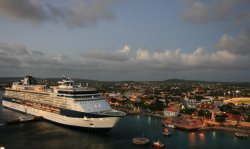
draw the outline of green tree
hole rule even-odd
[[[192,115],[194,113],[195,109],[194,108],[190,108],[188,109],[184,109],[180,110],[180,113],[183,114]]]
[[[233,108],[233,106],[229,104],[225,104],[227,105],[221,105],[223,106],[219,107],[220,111],[227,112],[231,112],[231,111]]]
[[[162,111],[164,108],[164,106],[162,102],[158,100],[156,100],[155,103],[150,106],[150,110],[153,111]]]
[[[210,119],[212,115],[212,113],[211,112],[207,110],[202,110],[202,109],[198,111],[198,116],[203,116],[201,117],[209,118]]]
[[[234,115],[239,115],[241,113],[239,111],[235,110],[231,110],[230,113]]]
[[[223,123],[226,121],[227,115],[225,114],[221,114],[223,115],[216,115],[215,120],[216,122]]]

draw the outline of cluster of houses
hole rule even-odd
[[[225,102],[223,97],[215,99],[215,98],[207,96],[204,95],[204,90],[200,89],[202,88],[198,88],[194,90],[194,93],[202,95],[205,98],[198,101],[196,99],[185,97],[182,101],[178,102],[174,101],[168,103],[168,108],[164,108],[164,116],[167,117],[174,117],[178,116],[179,113],[180,115],[180,111],[184,109],[194,109],[194,111],[192,115],[197,115],[195,116],[199,115],[197,114],[199,110],[209,111],[211,113],[211,117],[207,120],[211,121],[215,121],[215,117],[218,115],[222,115],[222,114],[226,115],[226,122],[236,125],[239,121],[244,121],[248,118],[249,120],[250,112],[250,104],[238,103],[240,104],[234,104],[229,102]],[[219,107],[220,107],[227,104],[231,105],[233,109],[231,110],[237,111],[237,113],[233,113],[222,111],[221,111]],[[249,102],[250,98],[242,98]],[[233,102],[235,98],[228,100]],[[239,111],[244,111],[243,113]]]
[[[227,116],[227,120],[230,121],[236,121],[244,119],[242,118],[242,114],[237,114],[226,113],[222,111],[221,112],[219,107],[229,103],[222,102],[226,99],[225,96],[210,96],[207,91],[204,90],[203,87],[199,86],[198,87],[193,90],[194,91],[184,92],[180,94],[182,95],[173,95],[169,92],[159,92],[156,94],[145,94],[145,92],[137,92],[129,91],[122,94],[120,93],[105,93],[104,96],[105,96],[109,99],[117,99],[114,101],[121,101],[128,100],[132,103],[139,103],[143,102],[143,104],[147,105],[151,106],[150,105],[154,104],[156,100],[161,101],[165,107],[166,108],[162,109],[162,114],[166,117],[175,117],[179,115],[181,110],[186,109],[195,109],[194,114],[195,116],[199,110],[202,110],[209,111],[211,114],[210,120],[213,121],[215,120],[215,116],[221,114],[226,114]],[[111,105],[116,105],[123,106],[122,103],[124,102],[114,102],[110,101]],[[246,104],[244,104],[244,108],[249,110],[250,112],[250,106]],[[236,104],[235,107],[236,109],[242,107],[242,105],[240,104]],[[178,88],[170,88],[170,90],[179,90],[179,86]],[[140,110],[144,110],[146,109],[141,109],[136,107],[133,109]],[[201,98],[199,99],[195,98],[196,96],[200,96]]]

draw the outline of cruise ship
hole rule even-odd
[[[111,107],[104,97],[103,98],[96,88],[84,87],[80,85],[76,85],[74,81],[70,79],[64,77],[63,80],[58,82],[59,86],[50,86],[49,88],[45,85],[38,85],[34,77],[30,75],[21,80],[13,83],[10,88],[5,88],[2,101],[2,105],[7,108],[36,116],[40,116],[47,120],[55,122],[61,124],[69,126],[73,126],[91,129],[103,130],[108,131],[112,129],[120,119],[125,116],[126,113],[112,109]]]

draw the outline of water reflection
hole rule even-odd
[[[148,123],[150,126],[151,122],[151,117],[149,115],[148,119]]]
[[[201,144],[203,144],[205,140],[205,134],[204,133],[200,133],[199,136],[199,138],[201,142]]]
[[[212,136],[213,140],[217,139],[216,138],[216,133],[217,132],[213,131]]]
[[[190,145],[195,145],[196,143],[196,136],[195,132],[192,132],[191,134],[190,132],[188,136]]]
[[[140,115],[137,115],[136,118],[137,122],[140,122]]]

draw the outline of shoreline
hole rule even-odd
[[[238,132],[250,135],[250,128],[240,127],[242,128],[237,128],[225,126],[207,126],[199,127],[195,127],[195,129],[188,129],[184,127],[178,127],[177,125],[176,129],[182,130],[184,131],[188,131],[192,130],[192,132],[195,131],[218,131],[231,132],[233,133]],[[164,115],[149,113],[138,112],[134,112],[118,109],[127,113],[125,114],[128,115],[139,115],[150,116],[152,117],[165,119],[166,117]]]
[[[250,129],[242,128],[236,128],[221,126],[211,126],[207,127],[204,127],[197,130],[200,131],[217,131],[230,132],[234,132],[232,133],[238,132],[250,135]]]

